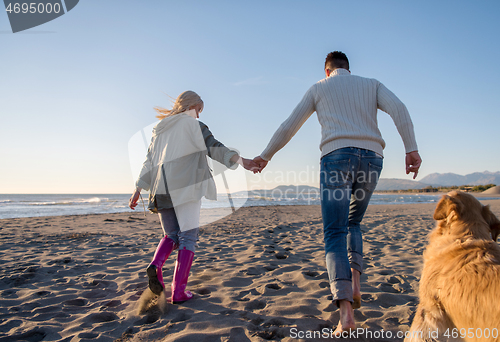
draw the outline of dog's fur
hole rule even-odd
[[[449,335],[456,327],[459,336],[456,341],[500,341],[500,337],[491,338],[492,329],[496,328],[500,336],[500,247],[496,242],[500,229],[500,221],[490,210],[488,206],[484,206],[472,195],[463,192],[453,191],[443,197],[438,203],[434,213],[434,219],[438,221],[437,226],[429,236],[429,244],[424,254],[424,266],[419,287],[420,302],[406,341],[432,341],[434,336],[429,336],[429,332],[439,331],[438,341],[448,340],[444,335],[448,329]],[[476,330],[485,334],[487,327],[490,332],[490,338],[476,338]],[[467,331],[465,338],[460,338],[462,327]],[[474,331],[474,338],[469,337],[469,328]]]

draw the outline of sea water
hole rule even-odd
[[[131,194],[0,194],[0,219],[24,217],[75,215],[129,212],[134,212],[127,206]],[[239,194],[233,194],[230,201],[224,200],[216,201],[202,200],[202,208],[214,208],[229,207],[232,203],[235,207],[248,206],[293,205],[320,205],[320,200],[317,194],[295,196],[291,194],[282,197],[270,196],[265,197],[259,196],[246,196]],[[374,193],[369,204],[395,204],[437,203],[442,195],[422,194],[380,194]],[[143,211],[143,206],[140,200],[135,211]],[[144,198],[146,209],[147,207],[147,194]],[[219,198],[228,198],[224,193]],[[489,198],[480,198],[484,200]]]

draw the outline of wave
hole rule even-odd
[[[76,199],[56,201],[38,202],[25,201],[21,201],[21,202],[25,202],[25,205],[34,206],[42,206],[63,205],[83,205],[87,204],[91,205],[94,204],[108,203],[110,204],[118,202],[118,200],[108,199],[110,198],[106,198],[92,197],[94,198],[84,199]]]

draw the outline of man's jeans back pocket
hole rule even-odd
[[[323,161],[322,173],[321,177],[323,186],[330,188],[336,188],[343,187],[347,184],[352,182],[353,175],[350,169],[350,160],[348,157],[347,159],[335,160],[328,161],[328,160]]]
[[[363,187],[366,191],[368,191],[373,192],[375,189],[377,185],[383,166],[383,160],[384,159],[380,158],[379,159],[375,159],[368,163],[368,174],[364,176],[367,178]]]

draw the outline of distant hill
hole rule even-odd
[[[248,196],[265,197],[294,197],[299,194],[303,195],[312,194],[319,194],[320,190],[319,188],[305,185],[281,185],[269,190],[261,189],[253,190],[248,192]]]
[[[320,188],[304,185],[280,185],[273,189],[267,191],[277,191],[295,193],[297,193],[318,192]],[[257,191],[261,191],[263,190],[259,190]]]
[[[375,190],[378,191],[400,190],[417,189],[421,189],[430,185],[425,183],[411,180],[404,179],[386,178],[380,178],[378,182],[377,186]]]
[[[284,185],[268,190],[261,189],[249,191],[248,196],[266,197],[275,196],[280,194],[293,196],[297,194],[318,194],[320,190],[318,187],[315,187],[303,185],[295,186],[297,185]],[[401,190],[414,189],[421,189],[429,186],[429,184],[425,184],[420,182],[403,179],[396,179],[380,178],[375,191]]]
[[[380,178],[375,191],[407,190],[412,189],[422,189],[431,186],[452,186],[475,185],[482,185],[493,184],[500,185],[500,172],[490,172],[486,171],[472,173],[464,176],[453,173],[433,173],[423,178],[419,181],[415,181],[407,179],[385,178]],[[320,190],[318,187],[303,185],[281,185],[273,189],[267,190],[262,189],[249,191],[248,196],[266,197],[277,196],[293,197],[299,194],[318,194]]]
[[[434,186],[451,186],[474,185],[500,184],[500,172],[490,172],[487,171],[483,172],[477,172],[469,174],[464,176],[453,173],[434,173],[427,176],[420,180],[421,183],[425,183]]]

